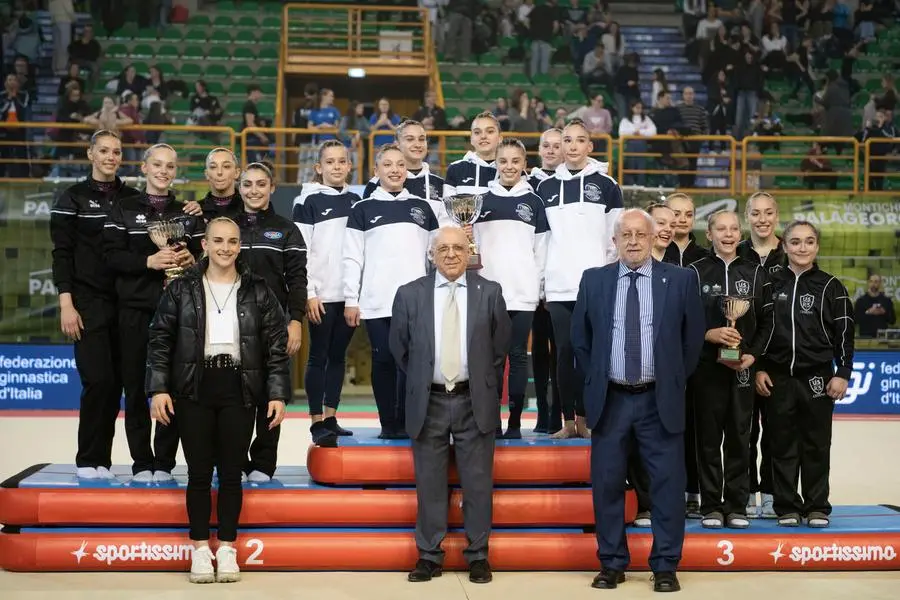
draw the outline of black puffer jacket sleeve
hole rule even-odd
[[[148,396],[160,393],[172,393],[170,382],[171,368],[176,352],[176,338],[178,329],[179,313],[178,297],[185,281],[176,280],[165,289],[161,297],[158,308],[150,324],[145,388]]]
[[[278,400],[286,403],[290,401],[292,394],[289,370],[289,359],[286,348],[287,342],[287,331],[285,315],[274,294],[266,285],[260,284],[257,288],[257,298],[262,316],[262,331],[260,331],[260,340],[266,349],[264,353],[267,373],[266,390],[268,401]]]

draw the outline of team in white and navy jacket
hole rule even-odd
[[[488,191],[488,184],[496,178],[497,172],[494,161],[489,163],[482,159],[474,151],[469,151],[462,159],[454,162],[448,166],[442,196],[447,197],[459,194],[482,194]]]
[[[349,190],[346,186],[341,190],[316,182],[304,184],[300,196],[293,201],[293,218],[305,240],[308,251],[307,269],[308,275],[307,298],[317,298],[324,303],[344,302],[343,285],[343,254],[345,233],[352,206],[360,201],[359,196]]]
[[[361,319],[376,319],[390,317],[395,293],[400,286],[425,275],[427,271],[427,253],[431,239],[438,228],[438,222],[429,204],[424,200],[411,194],[405,189],[396,196],[378,186],[371,196],[354,205],[350,212],[343,247],[343,295],[346,307],[359,307]]]
[[[424,199],[431,207],[438,221],[440,227],[454,225],[447,212],[442,199],[445,182],[443,178],[431,172],[428,164],[423,162],[421,170],[414,172],[409,170],[404,186],[411,195]],[[367,183],[362,197],[369,198],[379,185],[379,180],[376,176]]]

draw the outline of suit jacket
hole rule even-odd
[[[511,326],[500,285],[470,271],[466,274],[467,312],[466,337],[470,392],[476,424],[482,433],[493,431],[499,426],[499,389],[498,372],[504,364],[509,348]],[[435,271],[400,287],[396,293],[393,305],[390,332],[390,349],[398,365],[406,374],[406,430],[412,438],[418,437],[426,417],[436,357],[434,311]]]
[[[653,325],[654,355],[657,409],[664,427],[671,433],[683,432],[685,427],[685,389],[687,378],[697,366],[705,335],[705,322],[696,275],[689,270],[653,260],[652,267]],[[619,267],[619,261],[603,267],[588,269],[583,274],[572,318],[571,337],[577,361],[586,374],[584,401],[588,428],[594,429],[602,416],[608,389],[614,315]]]

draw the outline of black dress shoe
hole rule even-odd
[[[503,436],[503,439],[522,439],[522,436],[520,428],[514,428],[508,427],[507,430]]]
[[[326,427],[336,435],[339,436],[352,436],[353,432],[349,430],[345,429],[338,424],[336,417],[326,417],[323,421]]]
[[[469,578],[471,583],[485,584],[492,581],[492,570],[487,560],[474,560],[470,565]]]
[[[338,436],[325,425],[323,420],[312,424],[310,428],[312,439],[312,441],[316,446],[328,448],[336,448]]]
[[[681,590],[680,584],[674,571],[667,571],[663,572],[658,572],[654,573],[654,592],[676,592]]]
[[[591,585],[593,588],[600,589],[616,589],[619,583],[625,583],[625,575],[624,571],[603,568],[595,577]]]
[[[425,582],[429,581],[433,578],[442,576],[442,566],[426,559],[419,559],[416,564],[414,569],[408,574],[408,582]]]

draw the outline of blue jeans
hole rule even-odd
[[[530,74],[532,77],[540,73],[547,74],[550,70],[550,64],[553,48],[549,42],[541,41],[532,41],[531,48]]]
[[[758,102],[758,96],[756,91],[750,91],[742,90],[737,93],[737,99],[736,120],[734,130],[734,136],[737,140],[741,140],[748,132],[751,120],[756,113]]]

